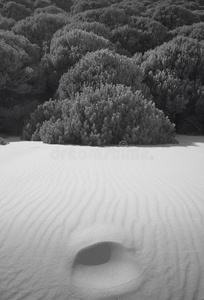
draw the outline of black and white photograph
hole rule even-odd
[[[0,300],[204,300],[204,0],[0,0]]]

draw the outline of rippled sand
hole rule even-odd
[[[99,299],[140,300],[204,300],[204,137],[186,136],[176,136],[180,144],[150,147],[109,147],[105,148],[53,145],[49,145],[38,142],[23,142],[11,138],[8,146],[0,146],[0,300],[52,300],[74,300],[78,299],[93,300]]]

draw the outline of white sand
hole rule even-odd
[[[180,144],[151,147],[116,147],[98,148],[71,146],[49,145],[38,142],[22,142],[12,138],[9,145],[0,147],[0,300],[24,299],[33,300],[117,299],[142,300],[204,300],[204,137],[186,136],[176,136]],[[90,266],[84,265],[78,261],[77,255],[82,249],[104,241],[111,246],[111,257],[105,264]]]

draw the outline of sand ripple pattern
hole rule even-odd
[[[97,148],[50,145],[34,142],[11,143],[0,150],[0,300],[48,300],[52,299],[65,300],[80,299],[71,286],[73,261],[77,250],[71,246],[73,241],[82,246],[87,242],[83,238],[83,231],[91,232],[97,236],[104,235],[96,228],[107,228],[114,232],[113,228],[121,232],[120,240],[124,246],[133,250],[138,279],[134,292],[116,295],[110,299],[124,299],[200,300],[204,299],[204,158],[204,140],[199,143],[187,146],[182,144],[186,141],[182,136],[180,146],[164,147],[140,147],[139,151],[149,151],[145,159],[132,156],[132,151],[138,151],[138,148]],[[110,154],[111,150],[117,155],[116,159]],[[93,300],[107,298],[93,296]]]

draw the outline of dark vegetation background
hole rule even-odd
[[[115,143],[125,138],[129,143],[163,143],[173,141],[173,132],[188,134],[204,134],[204,0],[157,0],[12,0],[0,0],[0,134],[20,134],[26,140],[42,140],[49,143],[71,143],[97,145]]]

